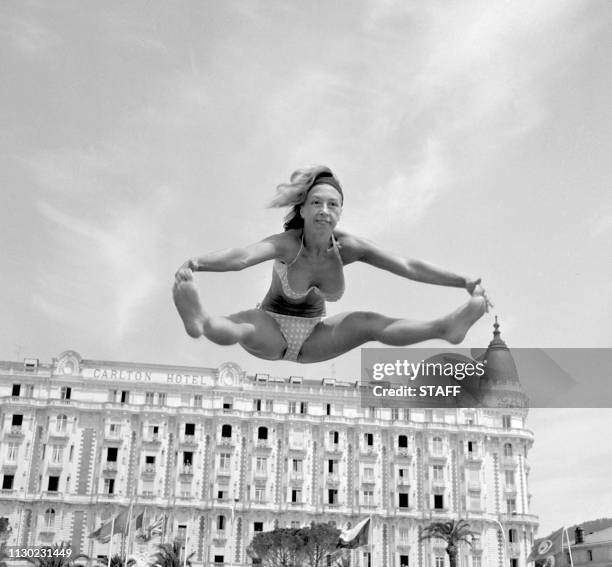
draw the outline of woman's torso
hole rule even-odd
[[[344,291],[343,261],[337,239],[333,235],[329,248],[324,254],[314,257],[310,257],[304,252],[303,236],[301,231],[294,230],[292,236],[296,242],[294,247],[297,251],[292,259],[287,262],[278,259],[274,261],[271,286],[261,305],[262,309],[282,314],[303,317],[317,317],[325,314],[325,301],[336,301],[340,299]]]

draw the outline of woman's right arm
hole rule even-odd
[[[179,276],[186,271],[200,271],[215,272],[238,271],[271,259],[281,256],[286,245],[286,238],[284,234],[276,234],[261,241],[242,248],[232,248],[207,254],[189,259],[180,267],[176,274],[177,279],[187,279]]]

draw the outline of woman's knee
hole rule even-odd
[[[205,337],[215,343],[224,346],[235,344],[241,340],[244,331],[241,327],[241,325],[233,322],[224,317],[209,317],[203,324],[203,332]]]

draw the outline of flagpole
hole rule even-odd
[[[568,549],[570,560],[570,566],[572,567],[574,566],[573,561],[571,550],[570,540],[569,539],[569,535],[566,527],[563,527],[563,532],[565,536],[567,541]]]
[[[114,533],[114,529],[115,517],[113,513],[111,524],[111,529],[109,545],[107,567],[111,567],[112,547]]]
[[[129,506],[128,517],[127,542],[125,548],[125,560],[127,564],[127,558],[132,552],[130,548],[131,547],[130,540],[132,524],[133,503],[133,499]]]

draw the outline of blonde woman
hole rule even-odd
[[[377,341],[386,345],[405,346],[432,339],[443,339],[454,344],[461,342],[468,330],[487,310],[488,300],[478,278],[464,277],[418,260],[404,258],[383,250],[367,240],[337,229],[344,202],[344,192],[337,178],[328,167],[318,166],[297,170],[291,175],[290,182],[277,187],[278,194],[270,206],[279,207],[291,206],[291,210],[285,218],[284,231],[242,248],[234,248],[189,259],[176,272],[173,292],[175,304],[188,334],[193,338],[205,337],[217,344],[230,345],[238,343],[252,355],[269,360],[283,359],[303,363],[319,362],[336,357],[369,341]],[[415,281],[465,289],[471,297],[465,304],[452,313],[430,321],[413,321],[364,311],[348,312],[325,318],[325,301],[339,301],[345,289],[344,266],[358,261],[363,262]],[[194,282],[194,272],[221,272],[241,270],[268,260],[273,260],[272,282],[266,296],[258,307],[227,316],[213,316],[202,307]]]

